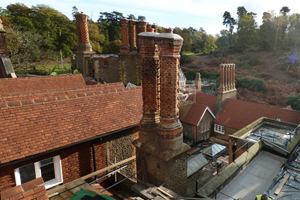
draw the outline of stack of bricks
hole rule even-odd
[[[1,192],[1,199],[4,200],[19,200],[32,199],[47,200],[49,199],[46,193],[46,191],[43,180],[42,178],[38,178],[31,181],[25,183],[19,186],[16,186],[12,188],[5,190]]]
[[[82,13],[78,13],[75,15],[77,28],[78,40],[79,43],[77,49],[79,51],[92,51],[92,48],[90,44],[89,38],[88,25],[87,23],[88,15],[84,14],[81,12]]]

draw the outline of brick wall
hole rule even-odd
[[[41,156],[25,161],[15,164],[0,168],[0,191],[1,191],[7,188],[15,186],[15,182],[14,171],[17,168],[55,156],[60,154],[62,165],[63,179],[64,183],[69,182],[94,171],[93,166],[92,148],[91,147],[93,141],[91,141],[61,150]],[[96,166],[97,170],[103,168],[107,166],[106,157],[106,149],[105,140],[103,139],[102,141],[98,141],[95,145],[95,150]]]
[[[211,127],[212,127],[211,125],[214,119],[208,111],[207,110],[203,117],[197,128],[197,141],[201,141],[201,137],[202,138],[206,137],[208,139],[210,135]],[[207,122],[209,121],[209,130],[205,131],[207,132],[201,133],[201,125],[203,125]]]

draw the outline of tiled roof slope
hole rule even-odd
[[[106,93],[81,93],[76,95],[64,96],[48,99],[49,103],[37,100],[25,100],[22,102],[17,101],[5,103],[0,103],[0,164],[23,158],[61,147],[107,133],[118,130],[138,124],[142,116],[142,92],[141,87],[136,87],[114,92],[107,91]]]
[[[41,178],[42,177],[35,179],[25,183],[19,186],[16,186],[12,188],[10,188],[1,192],[1,200],[19,200],[23,199],[41,200],[47,200],[49,199],[46,193],[46,189],[45,188],[43,179]]]
[[[210,108],[211,112],[212,110],[213,112],[216,107],[217,96],[213,95],[206,94],[201,91],[197,91],[196,94],[196,100],[195,102],[194,97],[193,95],[188,98],[188,100],[194,101],[195,103],[200,104],[206,105]]]
[[[198,123],[200,120],[207,106],[206,105],[202,105],[200,104],[194,103],[190,108],[184,119],[181,121],[195,126],[199,125],[198,124]]]
[[[290,123],[299,124],[300,120],[299,112],[275,107],[261,104],[231,99],[227,99],[227,100],[222,110],[216,119],[214,123],[235,129],[239,130],[261,117],[267,117],[272,119],[281,118],[281,121],[290,122]]]
[[[66,88],[77,87],[81,87],[86,86],[85,82],[81,74],[70,74],[72,75],[68,75],[46,76],[29,77],[15,78],[4,78],[0,79],[0,94],[9,93],[27,92],[41,90],[52,90]]]
[[[120,82],[121,83],[113,83],[97,85],[91,85],[79,87],[74,87],[66,89],[51,91],[53,90],[47,91],[49,90],[37,91],[26,92],[24,93],[4,94],[0,95],[0,102],[19,101],[25,100],[28,99],[39,99],[41,98],[46,99],[50,97],[56,96],[69,95],[81,93],[103,92],[109,91],[113,92],[117,90],[121,90],[125,89],[125,88],[124,84]]]

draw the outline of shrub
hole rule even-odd
[[[260,92],[265,93],[266,91],[266,86],[263,80],[259,79],[252,79],[244,78],[238,79],[237,77],[237,83],[236,87],[239,88],[247,89],[254,92]]]
[[[291,106],[292,108],[292,109],[296,110],[300,110],[300,94],[297,95],[293,94],[289,96],[288,95],[288,99],[287,104]]]
[[[188,71],[184,72],[185,77],[186,75],[187,80],[195,80],[196,76],[197,73],[193,70]]]

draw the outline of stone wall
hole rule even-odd
[[[108,137],[107,146],[107,164],[109,165],[113,163],[118,162],[136,155],[136,150],[134,146],[133,147],[132,142],[138,138],[138,127],[124,131],[122,131],[122,134],[114,135]],[[132,174],[136,172],[136,163],[134,162],[130,164],[125,169],[128,173]]]
[[[207,110],[203,117],[197,128],[197,141],[200,141],[205,138],[208,139],[210,137],[211,127],[212,127],[211,125],[214,119],[208,111]],[[201,133],[201,126],[205,124],[207,122],[209,121],[208,130],[205,132]]]

